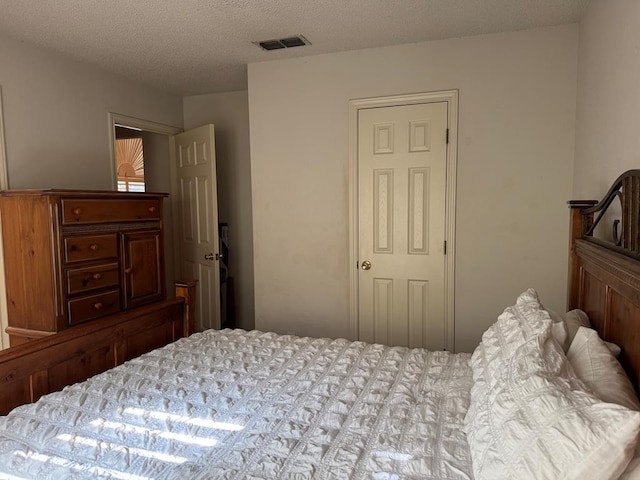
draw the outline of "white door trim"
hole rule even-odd
[[[115,152],[115,125],[125,125],[131,127],[138,128],[144,131],[168,136],[169,145],[170,178],[171,186],[169,202],[171,206],[171,211],[174,222],[180,221],[179,210],[173,200],[176,194],[176,173],[174,167],[174,136],[179,133],[183,132],[182,128],[172,126],[117,113],[109,112],[108,116],[110,163],[111,161],[112,190],[117,191],[117,174]],[[180,250],[177,245],[176,240],[179,236],[175,227],[170,234],[173,236],[173,254],[174,272],[178,272]]]
[[[172,136],[182,132],[182,128],[176,127],[138,118],[116,113],[109,112],[108,116],[109,126],[109,145],[110,153],[112,184],[112,189],[117,192],[117,174],[115,152],[115,125],[125,125],[130,127],[139,128],[140,130],[163,135]]]
[[[359,257],[358,224],[358,114],[360,109],[440,102],[447,102],[448,118],[449,140],[447,151],[445,231],[447,246],[447,252],[445,261],[445,338],[447,351],[455,351],[454,315],[455,311],[454,297],[455,283],[455,223],[458,113],[458,90],[358,99],[349,101],[349,294],[349,332],[351,340],[356,340],[358,336],[358,275],[357,264]]]
[[[9,188],[8,179],[7,167],[6,150],[4,132],[3,110],[2,99],[2,91],[0,87],[0,189],[4,190]]]
[[[0,350],[9,347],[9,338],[4,329],[8,326],[8,320],[5,277],[4,272],[4,260],[2,243],[0,238]],[[4,133],[3,111],[2,100],[2,92],[0,87],[0,189],[4,190],[9,188],[8,181],[7,168],[6,151]]]

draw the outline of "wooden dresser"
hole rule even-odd
[[[128,193],[69,190],[10,190],[0,192],[0,208],[7,294],[8,324],[7,331],[12,346],[61,331],[72,326],[166,298],[164,272],[162,216],[164,194]]]

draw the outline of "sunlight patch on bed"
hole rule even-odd
[[[62,458],[34,452],[31,452],[25,455],[21,452],[16,452],[15,454],[34,461],[62,466],[96,475],[105,476],[122,480],[153,480],[149,477],[141,476],[97,466],[88,467],[88,466],[69,460]],[[18,479],[22,477],[14,477]],[[4,473],[2,477],[4,479]]]
[[[187,461],[189,459],[183,457],[157,452],[147,450],[134,447],[128,447],[121,445],[80,436],[75,436],[68,434],[60,434],[55,438],[67,442],[77,443],[98,448],[104,448],[125,454],[137,455],[137,456],[156,459],[165,462],[170,463],[181,464]]]
[[[188,417],[164,412],[144,410],[145,409],[131,407],[127,407],[124,411],[124,413],[138,416],[146,416],[160,420],[167,420],[198,426],[215,429],[234,431],[239,431],[245,428],[244,426],[232,423],[224,422],[219,422],[208,419],[193,417]]]
[[[375,480],[400,480],[398,475],[396,474],[385,472],[377,472],[372,474],[372,479]]]
[[[413,455],[398,452],[384,451],[373,452],[373,457],[381,458],[389,458],[395,460],[404,461],[408,461],[413,459]]]
[[[3,473],[1,478],[4,480],[28,480],[27,477],[21,477],[9,474]]]
[[[155,436],[166,439],[173,440],[183,443],[203,446],[208,447],[215,446],[217,442],[215,439],[159,430],[155,430],[144,427],[118,422],[109,421],[107,420],[98,419],[90,422],[90,425],[103,428],[107,428],[115,430],[124,430],[127,432],[146,435]]]

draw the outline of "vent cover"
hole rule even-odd
[[[254,43],[259,46],[263,49],[268,51],[273,50],[296,47],[307,45],[310,45],[310,43],[304,36],[300,35],[297,35],[280,39],[267,40],[263,41],[255,42]]]

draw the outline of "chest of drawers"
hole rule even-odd
[[[8,324],[7,331],[12,346],[36,338],[52,334],[75,325],[166,298],[164,273],[162,211],[165,194],[125,193],[66,190],[14,190],[0,192],[0,204],[7,298]]]

